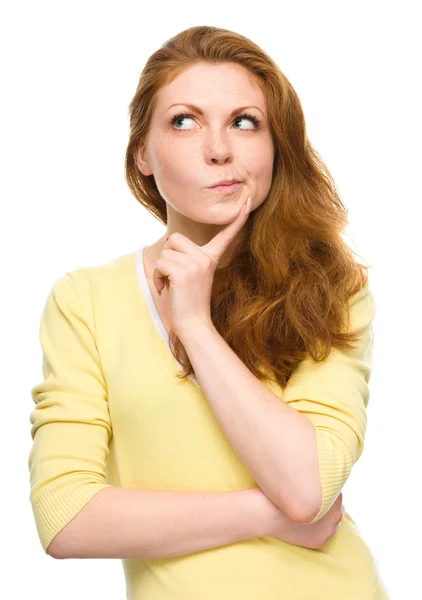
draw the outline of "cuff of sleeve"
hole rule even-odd
[[[49,545],[53,539],[78,513],[96,493],[107,487],[113,487],[112,485],[102,483],[86,481],[86,475],[80,474],[75,474],[69,486],[69,476],[65,477],[66,481],[60,479],[51,483],[48,487],[44,488],[39,494],[33,494],[32,506],[38,534],[45,553]]]
[[[340,492],[342,486],[350,473],[353,466],[353,462],[352,458],[347,451],[343,442],[331,435],[327,435],[326,432],[320,430],[316,426],[319,475],[322,497],[320,509],[317,514],[309,524],[316,522],[326,514],[334,503]]]

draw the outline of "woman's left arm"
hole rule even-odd
[[[232,446],[268,498],[293,520],[303,522],[315,522],[326,514],[337,498],[348,478],[352,468],[362,454],[367,421],[366,408],[369,398],[368,384],[372,368],[373,332],[372,322],[375,314],[374,298],[369,284],[350,300],[350,330],[359,329],[363,334],[353,350],[333,346],[328,357],[319,364],[308,357],[300,363],[291,376],[281,398],[256,378],[210,323],[206,323],[180,331],[178,335],[191,361],[197,379],[220,425]]]
[[[197,379],[220,425],[233,448],[244,463],[266,496],[294,521],[309,520],[321,503],[321,493],[318,474],[316,432],[313,424],[299,412],[282,401],[255,377],[211,324],[203,324],[178,334],[190,359]]]

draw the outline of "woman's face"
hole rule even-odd
[[[139,149],[137,157],[138,167],[145,176],[153,174],[158,189],[167,204],[168,227],[171,220],[185,225],[176,230],[186,229],[187,221],[212,225],[223,225],[231,221],[238,209],[237,201],[252,195],[252,211],[266,199],[272,182],[274,147],[268,124],[265,99],[253,76],[246,69],[234,64],[213,65],[202,63],[187,68],[168,85],[159,90],[157,100],[145,146]],[[240,180],[241,184],[234,193],[224,194],[208,189],[217,182],[232,178]],[[244,111],[250,115],[239,118]],[[183,112],[190,116],[176,116]],[[186,102],[199,108],[188,107]],[[259,128],[254,120],[259,120]]]

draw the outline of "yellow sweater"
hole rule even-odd
[[[28,462],[31,487],[30,498],[38,533],[44,552],[58,532],[65,527],[98,491],[108,486],[175,491],[231,491],[259,487],[229,446],[195,378],[183,383],[174,377],[180,367],[170,352],[167,335],[154,304],[145,275],[142,248],[100,266],[85,267],[66,273],[54,283],[47,297],[40,324],[40,341],[43,352],[43,381],[34,386],[31,391],[35,406],[30,415],[32,444]],[[387,600],[388,596],[375,560],[347,511],[338,532],[320,549],[314,550],[290,544],[274,537],[255,538],[178,557],[150,560],[122,559],[128,600],[240,600]],[[307,359],[294,371],[284,391],[270,380],[267,385],[283,401],[300,411],[317,427],[319,468],[323,499],[320,512],[314,520],[321,518],[329,509],[349,477],[352,467],[362,454],[367,420],[368,384],[372,368],[374,299],[369,285],[351,300],[351,328],[366,327],[358,349],[351,351],[332,350],[327,360],[319,364]]]

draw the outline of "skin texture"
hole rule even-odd
[[[160,257],[155,265],[153,273],[153,282],[159,294],[168,286],[168,308],[167,312],[171,326],[179,337],[183,336],[183,331],[187,329],[191,331],[203,324],[212,326],[210,308],[212,287],[215,270],[225,251],[230,245],[247,220],[251,204],[251,196],[247,202],[241,197],[236,218],[215,235],[208,243],[201,247],[179,232],[171,235],[166,242]]]
[[[146,262],[154,264],[159,258],[167,237],[178,231],[199,246],[207,244],[215,235],[236,218],[239,210],[239,198],[252,197],[252,211],[265,201],[271,186],[274,155],[274,147],[268,123],[265,99],[254,77],[244,68],[234,64],[212,65],[202,63],[188,67],[169,84],[160,89],[157,95],[157,104],[152,117],[149,133],[144,146],[138,149],[137,166],[145,176],[153,175],[157,186],[167,205],[168,224],[166,233],[146,250]],[[234,194],[224,195],[206,189],[221,179],[239,178],[243,183]],[[253,121],[247,118],[235,119],[242,110],[231,117],[232,110],[245,107],[247,113],[261,120],[261,129],[257,129]],[[172,104],[185,102],[196,105],[204,111],[203,116],[180,103],[169,108]],[[234,245],[226,250],[217,267],[223,266],[229,257]],[[170,124],[171,117],[181,112],[192,115]],[[242,236],[243,229],[237,235]]]

